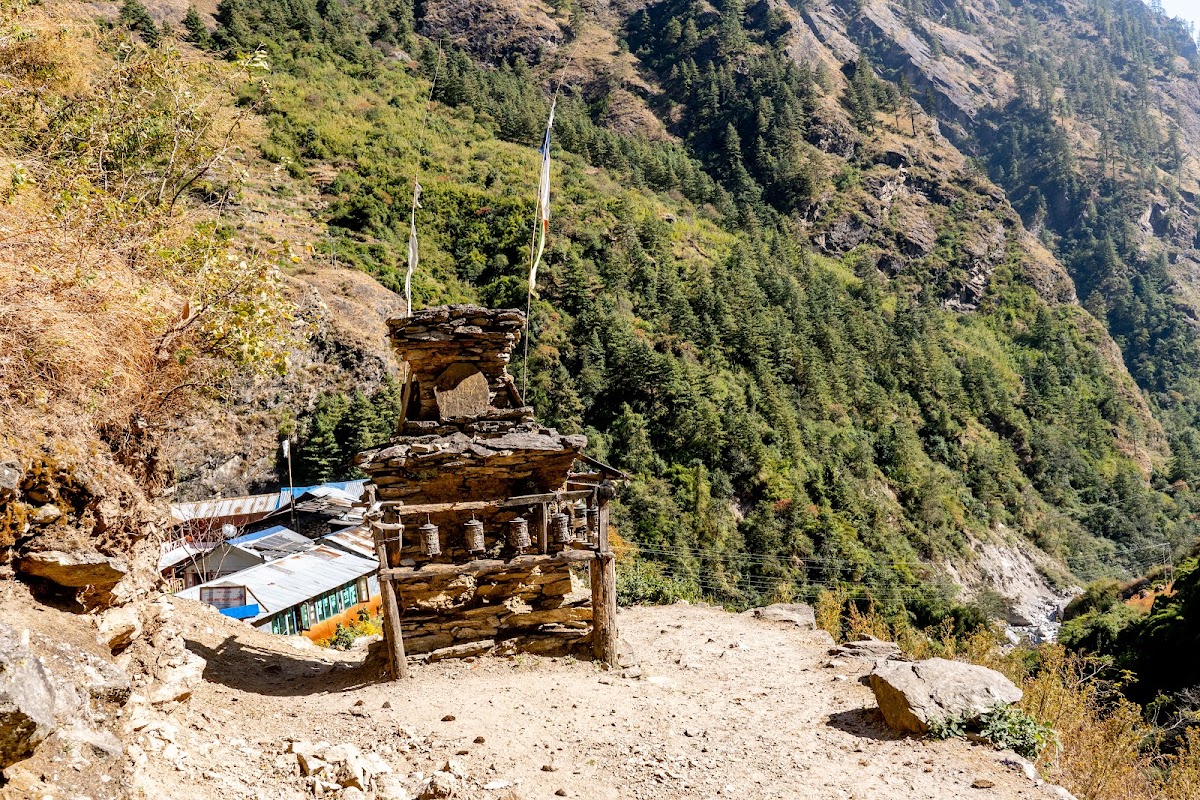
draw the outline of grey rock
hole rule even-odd
[[[42,662],[31,651],[27,642],[10,626],[0,624],[0,768],[5,768],[32,755],[36,747],[57,729],[55,715],[56,694],[51,678]]]
[[[804,604],[774,604],[766,607],[752,609],[746,613],[756,618],[788,623],[805,630],[816,630],[815,612],[811,606]]]
[[[883,641],[872,636],[867,635],[858,640],[848,642],[841,646],[832,649],[829,654],[836,656],[872,660],[897,658],[901,656],[901,648],[894,643]]]
[[[15,461],[0,462],[0,502],[5,502],[16,498],[19,494],[23,471]]]
[[[867,678],[886,723],[895,730],[923,733],[928,731],[930,721],[951,718],[976,719],[994,706],[1019,702],[1023,692],[1001,673],[984,667],[937,658],[916,662],[886,661],[877,664]]]

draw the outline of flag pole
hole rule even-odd
[[[537,268],[544,252],[549,223],[550,173],[550,156],[551,134],[558,95],[562,83],[558,83],[553,94],[541,150],[542,156],[539,174],[539,187],[531,238],[530,271],[527,292],[524,338],[524,352],[522,368],[522,402],[527,403],[528,360],[532,295],[535,289]],[[536,246],[539,223],[541,228],[541,246]]]
[[[420,206],[421,187],[419,181],[421,159],[432,101],[439,75],[443,54],[439,46],[435,63],[435,70],[425,106],[417,144],[417,155],[413,181],[413,196],[410,211],[410,229],[408,247],[408,263],[404,286],[406,305],[406,316],[412,317],[411,280],[417,266],[418,258],[418,246],[415,219],[415,212]]]

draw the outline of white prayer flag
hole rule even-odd
[[[540,239],[536,254],[532,260],[529,281],[529,289],[532,294],[536,289],[536,278],[537,270],[544,252],[549,223],[550,183],[550,155],[551,133],[554,118],[556,103],[556,97],[552,102],[543,143],[541,150],[542,156],[538,197],[538,211],[540,222]]]
[[[404,287],[407,311],[407,316],[412,316],[411,280],[418,263],[418,243],[415,222],[415,210],[420,207],[420,197],[422,188],[414,176],[414,191],[410,217],[410,232],[408,244],[408,264]]]

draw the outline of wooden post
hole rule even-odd
[[[593,654],[596,659],[604,662],[611,668],[618,667],[618,643],[615,562],[615,555],[608,545],[608,509],[606,500],[601,500],[598,527],[598,546],[595,559],[590,563],[590,578],[592,594],[593,634]]]
[[[549,532],[548,528],[549,522],[548,507],[544,502],[535,507],[535,521],[537,528],[537,542],[539,553],[546,554],[549,552]]]
[[[378,520],[372,520],[371,527],[380,568],[380,586],[385,638],[388,648],[390,677],[394,680],[407,678],[408,674],[406,657],[404,647],[398,596],[392,578],[384,574],[383,570],[393,567],[388,558],[384,532],[375,524]]]

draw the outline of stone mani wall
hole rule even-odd
[[[435,657],[472,654],[494,650],[501,652],[527,651],[548,654],[590,654],[592,613],[586,576],[575,578],[569,566],[521,563],[520,558],[513,562],[495,561],[493,569],[477,574],[418,576],[395,582],[400,595],[406,652],[413,655],[434,653]]]

